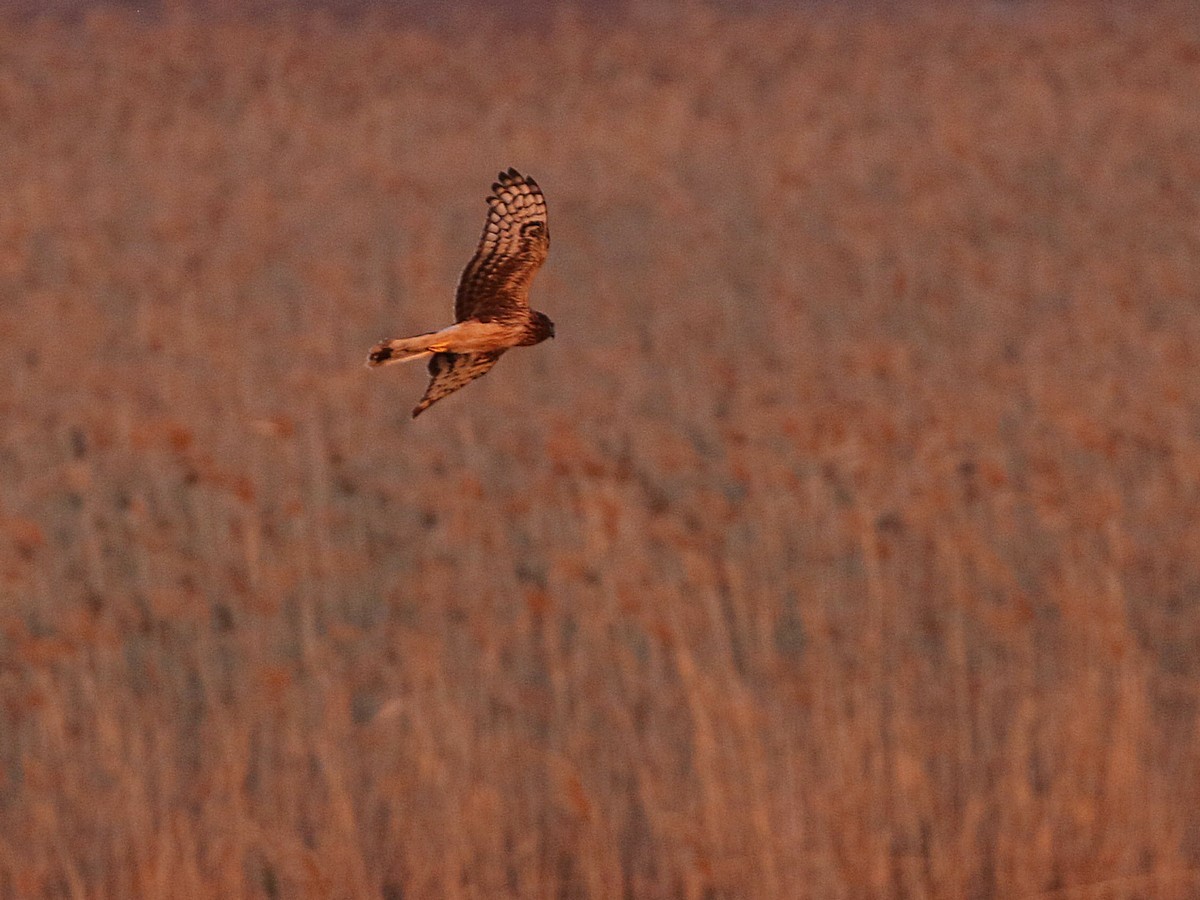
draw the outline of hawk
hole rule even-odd
[[[546,201],[536,181],[511,168],[500,173],[488,199],[488,214],[478,249],[460,277],[455,300],[455,324],[441,330],[410,337],[382,341],[370,350],[367,365],[372,367],[428,358],[429,386],[412,413],[414,418],[437,401],[487,373],[511,347],[534,345],[555,335],[554,323],[544,314],[529,308],[528,294],[533,277],[548,256],[549,242]]]

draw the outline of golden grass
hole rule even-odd
[[[431,31],[372,19],[136,23],[116,13],[0,26],[0,897],[991,897],[1186,898],[1200,893],[1200,285],[1200,18],[1181,7],[996,6],[851,15],[824,8],[745,18],[641,9],[613,24],[562,17],[535,33],[491,19]],[[422,372],[364,370],[363,353],[379,337],[446,324],[453,282],[477,239],[485,187],[508,164],[537,176],[549,196],[554,252],[533,293],[558,325],[558,340],[507,356],[491,375],[410,422]]]

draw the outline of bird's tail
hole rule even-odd
[[[367,365],[373,367],[399,362],[413,361],[429,357],[434,351],[429,345],[436,340],[436,331],[407,338],[400,338],[383,341],[373,347],[369,353]]]

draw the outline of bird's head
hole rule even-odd
[[[551,319],[543,313],[539,312],[534,312],[532,316],[532,331],[538,342],[546,339],[555,337],[555,326]]]

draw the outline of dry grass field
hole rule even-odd
[[[616,18],[480,16],[418,26],[394,17],[152,18],[104,9],[68,20],[0,20],[0,898],[1106,898],[1196,898],[1200,884],[1200,12],[1168,5],[993,5],[847,12],[828,5],[747,15],[639,6]],[[426,379],[419,367],[366,371],[363,354],[377,338],[446,324],[456,277],[474,248],[494,172],[511,164],[538,177],[550,201],[553,250],[533,297],[558,323],[558,340],[508,355],[490,375],[410,421]]]

